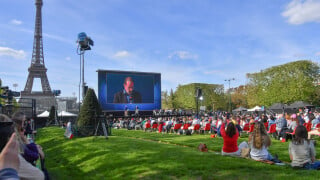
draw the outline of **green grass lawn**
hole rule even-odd
[[[132,131],[122,130],[113,130],[113,135],[107,140],[103,137],[97,137],[75,138],[71,140],[64,138],[64,130],[56,127],[49,127],[38,130],[37,143],[43,146],[46,156],[46,165],[52,179],[267,179],[320,179],[320,171],[293,170],[290,166],[279,166],[266,164],[247,159],[231,157],[224,157],[219,154],[222,147],[222,138],[210,138],[210,135],[203,135],[181,136],[174,134],[159,134],[155,132]],[[288,147],[288,143],[282,143],[274,140],[269,152],[278,154],[280,159],[289,162]],[[206,143],[210,151],[207,153],[197,151],[197,147],[200,143]],[[247,137],[242,137],[239,142],[247,140]],[[317,153],[320,149],[317,145]]]

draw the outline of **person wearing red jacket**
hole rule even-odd
[[[237,129],[233,123],[231,122],[229,123],[228,124],[226,130],[225,128],[225,124],[227,123],[222,123],[220,130],[221,134],[221,135],[223,138],[223,142],[222,155],[236,156],[240,156],[241,154],[241,149],[246,148],[248,148],[248,144],[246,142],[242,142],[238,148],[237,142],[239,135],[239,133]]]

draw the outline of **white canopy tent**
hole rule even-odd
[[[250,112],[255,111],[262,111],[262,108],[258,106],[253,107],[255,108],[249,109],[246,111],[252,111]]]
[[[49,117],[49,112],[48,111],[44,111],[44,112],[36,116],[39,117]]]
[[[78,115],[68,112],[64,111],[60,111],[62,112],[58,113],[58,116],[65,117],[74,117]]]

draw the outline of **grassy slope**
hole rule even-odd
[[[289,167],[270,165],[246,159],[230,157],[223,157],[217,154],[221,149],[222,145],[222,138],[211,138],[207,135],[180,136],[173,134],[162,134],[137,131],[117,130],[113,130],[113,135],[107,141],[102,137],[77,138],[70,140],[63,138],[63,129],[51,127],[39,130],[39,134],[37,142],[43,146],[46,154],[46,164],[50,174],[55,179],[200,179],[255,179],[259,178],[274,179],[316,179],[320,178],[320,171],[293,170]],[[287,143],[274,142],[270,150],[272,153],[277,152],[282,160],[289,161],[287,149],[288,145]],[[206,153],[198,152],[196,148],[200,143],[206,143],[212,152]],[[242,137],[239,142],[248,139]],[[319,152],[319,145],[316,150]]]

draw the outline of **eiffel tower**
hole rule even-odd
[[[52,93],[50,85],[47,76],[46,71],[47,73],[47,68],[45,67],[43,51],[42,30],[42,15],[41,11],[43,3],[43,0],[35,0],[36,9],[35,28],[32,58],[30,67],[28,69],[29,72],[27,81],[24,89],[21,93],[21,98],[25,98],[36,99],[37,111],[41,111],[48,110],[56,104],[54,94]],[[32,92],[33,82],[35,78],[40,78],[41,80],[42,91],[37,92],[33,91]]]

